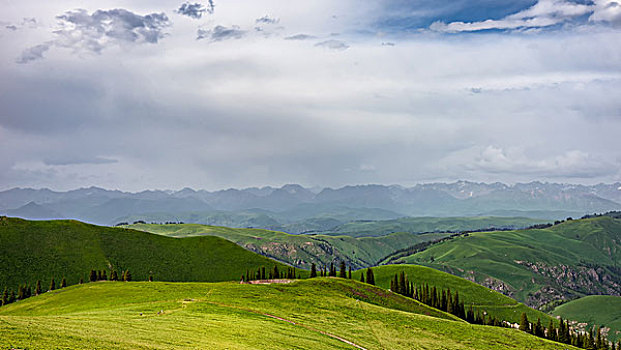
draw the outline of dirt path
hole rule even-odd
[[[347,344],[361,350],[369,350],[353,342],[341,337],[316,328],[292,321],[284,318],[254,310],[237,306],[231,305],[210,301],[203,301],[218,306],[232,308],[245,311],[256,314],[258,314],[272,318],[278,320],[289,323],[296,326],[304,328],[311,331],[316,332],[321,334],[332,338]]]

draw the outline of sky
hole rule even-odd
[[[159,0],[77,1],[0,0],[0,190],[15,187],[45,187],[61,190],[92,186],[133,191],[148,189],[214,189],[298,183],[307,186],[338,186],[367,183],[412,185],[417,183],[461,180],[514,183],[534,180],[588,184],[621,181],[621,3],[611,0],[576,1],[564,0],[444,0],[312,1],[264,0],[163,1]]]

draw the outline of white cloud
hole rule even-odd
[[[395,39],[352,31],[360,20],[348,18],[346,4],[355,13],[360,8],[346,2],[287,3],[274,1],[244,3],[234,0],[218,3],[217,11],[198,22],[181,16],[160,32],[168,35],[156,45],[135,45],[147,39],[96,38],[113,41],[98,55],[76,55],[74,50],[50,49],[37,64],[17,65],[13,63],[23,49],[56,39],[49,26],[9,33],[0,38],[0,98],[0,149],[7,150],[0,159],[0,185],[71,187],[95,185],[141,191],[144,187],[179,188],[186,186],[209,189],[295,182],[332,186],[369,182],[410,184],[417,181],[465,179],[508,182],[537,179],[604,181],[620,180],[621,101],[615,95],[621,88],[621,53],[621,32],[606,25],[593,30],[565,30],[528,35],[497,34],[462,36],[457,41],[437,33],[424,33]],[[203,25],[210,41],[217,26],[246,33],[212,44],[195,41],[197,26]],[[252,31],[256,20],[267,13],[285,28],[277,35],[265,37]],[[131,13],[157,13],[170,4],[141,3],[131,8]],[[569,7],[555,15],[542,8],[535,15],[573,16]],[[91,35],[78,35],[80,48]],[[389,38],[396,46],[382,46]],[[12,24],[24,15],[16,12]],[[54,15],[36,17],[53,21]],[[336,41],[319,47],[316,42]],[[340,31],[338,39],[328,35]],[[128,7],[119,1],[114,7]]]
[[[498,20],[491,19],[475,22],[456,22],[446,23],[439,21],[433,23],[429,28],[434,31],[454,33],[459,32],[468,32],[495,29],[502,30],[508,30],[530,28],[538,28],[547,27],[563,23],[588,14],[592,14],[590,20],[595,21],[608,20],[612,15],[609,9],[603,10],[609,6],[602,3],[614,2],[609,0],[597,0],[595,5],[589,5],[572,2],[565,0],[538,0],[538,2],[529,8]]]

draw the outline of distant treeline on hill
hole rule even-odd
[[[458,237],[466,237],[471,233],[486,232],[513,231],[517,229],[507,228],[501,228],[492,227],[483,229],[460,231],[456,232],[452,231],[448,231],[452,235],[440,239],[418,243],[406,248],[397,250],[386,256],[378,260],[375,264],[384,264],[399,263],[397,260],[401,258],[421,252],[433,245],[454,239]],[[536,224],[523,228],[524,230],[537,229],[543,229],[555,226],[569,221],[573,221],[573,217],[568,217],[563,220],[556,220],[551,223]],[[611,211],[604,213],[587,214],[581,217],[581,219],[587,219],[607,216],[616,219],[621,219],[621,211]],[[427,233],[438,233],[436,232],[424,232]]]
[[[475,311],[471,305],[467,311],[465,306],[467,302],[460,298],[458,290],[444,289],[437,289],[434,285],[431,289],[428,284],[416,285],[410,280],[403,270],[400,274],[395,274],[390,283],[391,291],[414,299],[440,310],[447,312],[464,320],[469,323],[500,327],[515,327],[511,323],[498,319],[493,316],[488,317],[486,312]],[[539,337],[578,347],[589,350],[620,350],[621,341],[617,344],[608,341],[602,333],[600,327],[595,327],[589,332],[579,332],[571,330],[567,321],[560,319],[558,328],[551,319],[547,328],[543,327],[539,318],[536,323],[531,323],[528,319],[526,313],[522,313],[518,329]]]

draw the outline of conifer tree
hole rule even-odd
[[[557,335],[555,326],[553,321],[551,320],[550,320],[547,331],[547,337],[549,340],[556,341],[557,339]]]
[[[97,281],[97,272],[95,270],[91,270],[89,276],[89,281],[92,282],[93,282]]]
[[[375,285],[375,283],[374,274],[371,268],[367,268],[366,273],[366,279],[367,283],[371,285]]]
[[[51,290],[55,290],[56,287],[54,278],[52,278],[49,289],[51,292]]]
[[[405,282],[406,284],[405,277],[405,272],[403,271],[401,271],[398,278],[398,282],[397,289],[399,294],[405,294]]]
[[[280,276],[280,275],[277,265],[274,265],[274,267],[272,271],[273,277],[274,279],[278,279]]]
[[[348,279],[352,279],[352,272],[351,265],[349,265],[348,268]]]
[[[528,332],[530,329],[530,324],[528,320],[527,316],[525,312],[523,312],[520,317],[519,330],[526,332]]]
[[[262,280],[266,279],[267,275],[266,274],[266,269],[263,265],[261,268],[261,278]]]
[[[17,299],[20,300],[26,299],[25,298],[24,290],[25,288],[20,285],[18,287]]]
[[[317,272],[315,263],[312,263],[311,266],[310,274],[310,278],[313,278],[317,277]]]
[[[540,318],[538,318],[536,323],[534,327],[534,331],[533,332],[535,336],[542,337],[544,336],[544,331],[541,322]]]
[[[364,272],[361,271],[361,273],[360,282],[365,283]]]
[[[1,305],[3,306],[9,303],[9,293],[7,288],[5,287],[3,292],[2,295]]]
[[[61,281],[60,288],[64,288],[68,285],[67,284],[65,277],[63,277]]]
[[[346,272],[346,263],[342,260],[340,263],[340,268],[339,277],[341,278],[345,278],[347,277]]]
[[[42,291],[41,282],[40,280],[37,280],[35,287],[35,295],[40,295]]]

